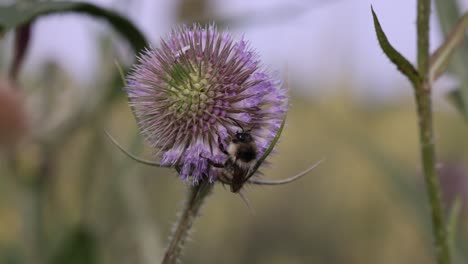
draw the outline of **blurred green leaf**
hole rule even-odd
[[[12,5],[0,7],[0,32],[2,32],[19,26],[29,22],[41,16],[45,15],[65,13],[71,12],[84,14],[103,19],[110,23],[114,29],[127,39],[132,47],[137,53],[148,46],[146,39],[134,24],[124,17],[115,12],[89,3],[77,2],[54,2],[48,1],[46,2],[20,2]]]
[[[33,23],[29,22],[24,24],[23,24],[16,28],[15,37],[15,44],[14,55],[12,63],[10,69],[9,76],[12,80],[16,80],[18,76],[20,70],[30,43],[30,40],[32,24]]]
[[[81,226],[76,227],[61,244],[61,245],[52,257],[48,263],[51,264],[61,264],[65,263],[70,264],[93,264],[98,263],[97,258],[97,242],[95,237],[92,232],[88,230],[85,226],[79,225]]]
[[[468,26],[468,12],[466,12],[452,29],[445,41],[434,53],[431,57],[429,79],[432,81],[436,80],[446,69],[449,63],[450,59],[456,48],[458,48],[464,39],[466,30]]]
[[[460,89],[455,89],[447,94],[447,97],[449,100],[462,115],[465,119],[467,122],[468,120],[468,114],[466,110],[465,104],[462,98],[462,95]]]
[[[404,74],[411,82],[415,86],[420,81],[420,77],[417,71],[412,64],[391,45],[388,40],[373,9],[371,5],[372,16],[373,15],[374,24],[378,41],[380,46],[389,59],[396,65],[398,70]]]

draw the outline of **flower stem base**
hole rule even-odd
[[[206,197],[210,194],[214,184],[209,182],[208,180],[204,180],[195,186],[190,186],[187,199],[183,210],[179,220],[176,224],[168,246],[165,252],[162,262],[164,264],[170,264],[177,263],[194,221],[199,214],[201,208]]]

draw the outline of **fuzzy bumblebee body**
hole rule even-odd
[[[242,187],[248,174],[251,167],[255,164],[258,151],[255,143],[252,137],[249,132],[238,132],[232,140],[228,146],[227,152],[228,158],[224,164],[224,169],[222,172],[224,177],[228,178],[231,183],[231,192],[238,192]]]
[[[235,163],[241,167],[248,168],[252,166],[256,159],[257,155],[257,147],[252,137],[249,132],[238,132],[232,140],[228,146],[227,152],[230,159]]]
[[[237,132],[225,150],[223,144],[219,143],[219,149],[228,157],[223,164],[214,162],[207,158],[209,164],[214,167],[222,169],[218,173],[218,177],[221,181],[230,185],[231,192],[238,193],[246,181],[251,168],[256,162],[258,151],[257,146],[250,133],[251,132],[242,130],[241,132]]]

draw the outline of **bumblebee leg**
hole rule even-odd
[[[209,165],[210,165],[217,168],[223,168],[225,167],[224,164],[220,163],[217,163],[208,158],[204,157],[205,156],[200,155],[200,157],[206,159]]]
[[[218,144],[219,142],[218,146],[219,150],[226,155],[229,156],[229,154],[222,143],[222,141],[220,137],[218,135]]]

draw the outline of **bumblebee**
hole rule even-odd
[[[221,181],[230,185],[231,192],[238,193],[246,181],[251,168],[255,165],[258,152],[257,146],[251,134],[251,130],[244,130],[243,128],[236,120],[232,119],[242,130],[237,132],[231,140],[226,150],[219,137],[219,148],[221,152],[228,156],[228,157],[224,164],[216,163],[209,159],[207,159],[209,164],[214,167],[222,169],[219,178]]]

